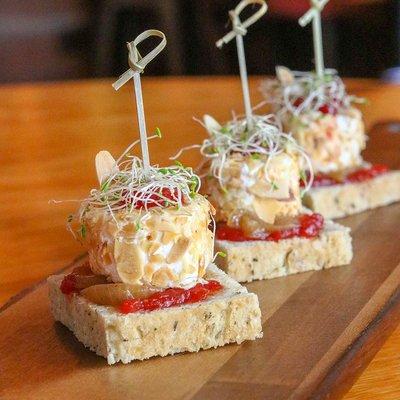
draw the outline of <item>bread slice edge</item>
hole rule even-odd
[[[218,266],[230,276],[239,282],[250,282],[255,280],[270,279],[307,271],[318,270],[350,264],[353,256],[352,241],[349,228],[326,219],[323,230],[318,237],[310,239],[300,238],[284,239],[276,242],[268,241],[256,241],[236,242],[216,240],[215,244],[216,250],[224,252],[227,256],[218,258]]]
[[[326,218],[334,219],[351,215],[382,206],[386,206],[395,202],[400,201],[400,170],[393,170],[364,182],[356,183],[349,183],[324,187],[312,188],[303,196],[303,204],[314,211],[320,213]]]
[[[66,296],[60,291],[60,285],[63,275],[48,277],[50,305],[53,316],[72,331],[79,341],[97,354],[106,358],[110,365],[119,362],[128,363],[134,360],[143,360],[155,356],[163,356],[183,352],[196,352],[202,349],[214,348],[230,343],[240,343],[262,337],[261,313],[257,296],[232,279],[214,265],[207,267],[206,278],[218,280],[224,287],[223,291],[203,301],[197,303],[148,312],[125,314],[119,313],[115,308],[96,305],[77,294]]]

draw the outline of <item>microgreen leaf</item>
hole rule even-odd
[[[87,238],[86,237],[86,235],[87,231],[86,226],[85,224],[81,224],[80,230],[80,234],[83,239]]]
[[[278,185],[274,182],[271,182],[271,188],[274,190],[278,190],[279,189]]]
[[[186,168],[184,166],[180,161],[176,160],[175,159],[175,164],[180,167],[182,168]]]
[[[300,179],[304,182],[308,181],[307,180],[307,176],[305,171],[304,170],[300,170]]]
[[[160,138],[162,138],[162,134],[160,129],[161,128],[157,127],[155,129],[155,135],[159,137]]]
[[[102,183],[100,189],[103,192],[107,191],[111,183],[112,182],[108,179]]]
[[[247,142],[248,138],[248,131],[246,131],[242,133],[240,139],[243,142]]]
[[[227,254],[225,252],[219,251],[216,253],[216,256],[219,256],[223,258],[226,258]]]
[[[252,153],[251,155],[251,159],[255,160],[259,160],[260,158],[260,154],[258,153]]]

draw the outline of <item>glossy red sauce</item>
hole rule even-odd
[[[160,194],[154,193],[148,198],[150,199],[146,201],[147,205],[147,208],[151,208],[159,206],[164,202],[166,197],[169,200],[174,200],[178,199],[180,194],[182,197],[182,193],[181,195],[176,187],[172,192],[170,188],[163,188],[160,190]],[[140,209],[145,208],[145,203],[141,200],[137,201],[135,207],[136,209]],[[183,197],[182,200],[183,204],[185,204],[185,200]]]
[[[218,224],[216,232],[216,238],[219,240],[226,240],[235,242],[252,241],[277,241],[296,237],[311,238],[318,236],[324,225],[324,220],[323,216],[317,213],[305,214],[300,216],[298,220],[298,225],[290,228],[268,232],[264,232],[254,237],[246,236],[241,229],[229,227],[225,224]]]
[[[72,274],[67,274],[63,279],[61,283],[60,288],[61,292],[68,295],[70,294],[79,292],[79,289],[77,289],[76,282],[76,276]]]
[[[126,314],[141,311],[151,311],[186,304],[195,303],[204,300],[212,294],[222,289],[222,285],[217,281],[211,280],[204,284],[200,283],[196,284],[195,286],[189,289],[175,288],[169,288],[157,293],[153,294],[146,298],[140,299],[128,299],[122,302],[118,308],[120,312]]]
[[[134,208],[138,210],[146,208],[147,203],[147,209],[163,206],[168,206],[168,200],[175,201],[179,198],[180,194],[182,197],[182,204],[187,204],[187,199],[181,194],[177,188],[172,191],[168,188],[159,188],[159,193],[153,193],[145,202],[141,200],[137,200]],[[131,203],[131,199],[119,201],[119,205],[126,205]],[[123,194],[124,195],[128,194],[125,191]]]
[[[338,111],[338,105],[328,104],[322,104],[318,109],[321,113],[326,114],[337,115]],[[296,99],[296,101],[292,104],[296,107],[298,107],[303,103],[304,99],[300,97],[301,98]]]
[[[312,187],[322,187],[335,185],[347,183],[354,183],[367,181],[385,173],[389,171],[389,168],[385,165],[380,164],[376,164],[369,167],[361,168],[350,173],[343,180],[339,180],[329,176],[325,174],[319,174],[314,176]],[[304,187],[305,183],[301,181],[299,186]]]
[[[389,168],[385,165],[380,164],[376,164],[366,168],[362,168],[351,173],[346,176],[346,182],[363,182],[372,179],[389,171]]]
[[[137,298],[125,300],[118,308],[122,313],[128,313],[140,311],[150,311],[158,309],[166,308],[178,305],[198,302],[204,300],[212,294],[222,289],[222,285],[217,281],[211,280],[206,283],[199,283],[190,289],[174,288],[169,288],[151,295],[145,298]],[[84,270],[74,270],[73,272],[65,276],[60,285],[60,289],[64,294],[69,295],[75,293],[79,293],[82,288],[79,284],[79,274],[88,274],[88,271]]]
[[[332,186],[333,185],[340,184],[341,182],[334,178],[327,175],[321,174],[317,174],[319,175],[314,176],[312,187]],[[304,186],[304,184],[302,181],[302,186]]]
[[[60,289],[63,293],[68,295],[74,293],[79,293],[83,289],[89,286],[97,284],[102,284],[107,283],[106,277],[99,275],[95,275],[91,270],[88,262],[87,262],[77,267],[69,274],[64,277],[60,285]]]

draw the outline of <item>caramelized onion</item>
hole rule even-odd
[[[293,228],[299,225],[298,217],[279,217],[276,219],[274,224],[269,224],[259,219],[255,219],[255,218],[248,215],[243,215],[240,221],[240,228],[246,236],[253,237],[257,237],[260,233],[277,231],[278,230],[283,230]]]
[[[78,290],[84,289],[91,286],[96,285],[108,283],[107,282],[106,276],[94,274],[90,268],[89,263],[86,263],[82,265],[75,268],[70,275],[73,277],[75,284],[75,288]]]
[[[100,284],[91,286],[86,288],[81,291],[81,295],[83,296],[92,302],[101,305],[105,305],[116,306],[120,304],[125,300],[135,298],[145,298],[158,291],[157,289],[140,285],[119,283],[112,283],[110,284]]]

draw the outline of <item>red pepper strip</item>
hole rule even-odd
[[[124,300],[118,308],[120,312],[124,314],[141,311],[151,311],[175,306],[185,304],[195,303],[205,299],[212,294],[222,289],[222,285],[217,281],[211,280],[204,284],[200,283],[189,289],[175,288],[170,288],[158,293],[155,293],[146,298],[140,299],[137,298]]]

